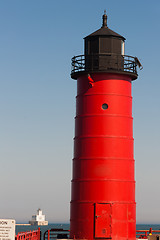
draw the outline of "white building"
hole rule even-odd
[[[48,221],[45,220],[45,215],[42,215],[42,210],[40,209],[37,210],[37,215],[33,215],[32,218],[32,220],[28,222],[32,225],[48,225]]]

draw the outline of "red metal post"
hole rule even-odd
[[[48,240],[50,240],[50,230],[48,230]]]
[[[149,229],[149,234],[152,235],[152,228]]]
[[[38,240],[41,240],[41,231],[39,226],[38,231]]]

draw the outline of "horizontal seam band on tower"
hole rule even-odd
[[[112,204],[134,204],[135,206],[136,202],[134,201],[120,201],[122,202],[118,201],[106,201],[108,202],[104,201],[98,201],[97,203],[97,200],[93,201],[92,199],[92,201],[80,200],[72,200],[71,199],[70,204],[74,203],[83,204],[87,204],[85,203],[90,204],[100,203],[109,204],[107,203]]]
[[[133,97],[129,95],[118,94],[112,93],[106,93],[108,94],[104,93],[95,93],[97,94],[94,93],[92,94],[78,94],[76,97],[76,98],[81,97],[92,96],[96,96],[96,95],[100,96],[98,95],[109,96],[118,96],[125,97],[133,99]]]
[[[80,179],[72,179],[71,182],[104,182],[102,181],[107,182],[125,182],[134,183],[135,185],[135,180],[131,180],[119,179],[82,179],[84,180]]]
[[[81,223],[81,222],[84,223],[82,222],[86,223],[86,219],[84,218],[73,218],[71,219],[70,217],[70,222],[74,221],[72,222],[76,223],[74,222]],[[126,219],[124,220],[123,220],[116,221],[124,224],[125,222],[126,224],[130,222],[130,220]],[[89,223],[89,221],[92,225],[93,221],[92,218],[88,220],[87,218],[87,223]],[[106,238],[102,237],[104,238],[97,238],[99,239],[103,239],[101,240],[106,239],[113,239],[111,238]],[[132,223],[136,223],[136,220],[132,220]],[[83,239],[78,239],[81,240]],[[85,238],[84,240],[86,240]]]
[[[75,119],[77,118],[92,117],[103,117],[101,116],[106,117],[118,117],[129,118],[133,120],[133,117],[131,116],[126,115],[114,114],[80,114],[82,115],[77,115],[76,114]]]
[[[121,139],[134,140],[134,138],[125,136],[116,136],[102,135],[93,135],[95,136],[87,135],[89,136],[85,135],[87,136],[76,136],[73,138],[74,140],[79,139],[94,138],[108,138]]]
[[[83,161],[88,160],[86,161],[91,160],[91,161],[94,160],[105,160],[103,161],[107,160],[110,160],[115,161],[113,160],[124,161],[131,161],[135,162],[135,159],[131,158],[124,158],[110,157],[98,157],[84,158],[78,157],[80,158],[73,158],[72,160],[74,161],[85,160]]]

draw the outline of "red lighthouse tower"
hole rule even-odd
[[[72,68],[71,77],[77,80],[76,112],[75,123],[74,153],[73,164],[72,192],[71,201],[70,228],[70,238],[79,239],[91,239],[136,240],[136,216],[135,193],[134,161],[133,150],[133,129],[132,106],[131,85],[133,80],[137,79],[137,73],[136,66],[140,64],[137,58],[124,55],[124,46],[125,38],[107,27],[107,16],[104,12],[102,26],[99,30],[84,38],[85,42],[85,54],[78,56],[72,58]]]

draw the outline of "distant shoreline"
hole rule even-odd
[[[20,226],[31,226],[31,224],[22,223],[18,223],[15,225]]]

